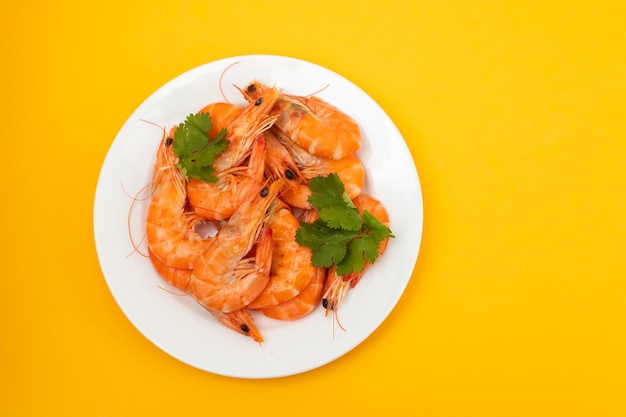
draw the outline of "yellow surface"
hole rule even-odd
[[[422,416],[626,416],[626,117],[626,3],[619,1],[389,1],[376,5],[361,1],[128,1],[60,2],[12,2],[0,13],[2,53],[1,113],[4,117],[1,209],[3,297],[0,306],[0,414],[6,416],[61,415],[65,416],[382,415],[391,409]],[[93,197],[101,164],[122,123],[147,96],[170,79],[198,65],[224,57],[252,53],[288,55],[321,64],[349,78],[371,95],[389,114],[405,138],[416,163],[423,188],[425,219],[422,249],[408,288],[388,320],[363,344],[335,362],[305,374],[273,380],[239,380],[209,374],[180,363],[151,344],[127,320],[109,293],[96,257],[92,225]]]

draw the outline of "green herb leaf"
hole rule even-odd
[[[320,217],[330,228],[341,229],[352,231],[356,231],[360,230],[363,222],[358,210],[354,205],[347,194],[344,185],[339,177],[337,173],[332,173],[327,176],[317,176],[310,180],[309,187],[312,193],[308,200],[318,211]]]
[[[229,142],[225,138],[226,132],[223,128],[215,138],[209,138],[208,133],[212,127],[211,116],[207,113],[189,114],[185,121],[177,126],[174,136],[174,153],[179,159],[177,166],[179,167],[187,179],[194,178],[209,182],[215,182],[217,179],[215,175],[215,171],[212,166],[216,157],[225,149]]]
[[[375,217],[366,210],[364,210],[363,215],[364,224],[363,225],[362,231],[367,234],[377,243],[379,243],[388,238],[395,238],[390,229],[386,225],[382,223]]]
[[[300,222],[300,226],[296,232],[296,242],[312,249],[312,264],[316,267],[329,267],[338,262],[346,256],[347,246],[350,240],[358,236],[358,232],[342,231],[338,231],[327,226],[323,220],[317,219],[312,223]]]
[[[359,237],[351,240],[349,243],[346,257],[337,263],[336,269],[337,275],[347,275],[353,272],[360,272],[365,266],[365,260],[364,253],[373,250],[376,254],[378,245],[369,238],[365,237]]]
[[[345,275],[362,272],[367,262],[372,263],[379,257],[378,249],[382,241],[390,237],[395,237],[389,228],[365,210],[362,215],[349,198],[337,173],[326,176],[319,176],[312,179],[309,184],[312,194],[309,198],[309,202],[318,210],[319,219],[310,224],[300,221],[300,226],[296,233],[296,242],[301,245],[309,247],[312,251],[312,265],[318,267],[329,267],[336,264],[338,275]]]

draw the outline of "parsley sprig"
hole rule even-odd
[[[215,170],[212,166],[215,158],[226,148],[228,141],[225,137],[227,131],[223,128],[215,138],[211,138],[208,134],[213,125],[209,114],[204,112],[195,114],[189,114],[184,122],[178,125],[174,134],[174,153],[179,159],[177,165],[186,179],[193,178],[209,182],[216,182]]]
[[[389,228],[364,209],[362,215],[352,202],[345,191],[344,185],[337,174],[333,173],[326,176],[319,176],[312,179],[309,184],[312,193],[308,201],[318,210],[319,218],[312,223],[300,221],[300,226],[296,232],[296,242],[312,249],[312,264],[316,267],[329,267],[336,264],[336,270],[339,275],[344,275],[361,272],[365,266],[366,262],[373,263],[379,255],[378,248],[383,240],[395,237]]]

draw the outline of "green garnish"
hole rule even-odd
[[[215,158],[226,148],[228,141],[225,137],[227,131],[223,128],[215,138],[210,138],[208,134],[213,125],[209,114],[203,112],[188,115],[185,121],[177,126],[174,136],[174,153],[179,159],[177,165],[186,179],[194,178],[208,182],[216,182],[215,170],[212,166]]]
[[[326,176],[319,176],[312,179],[309,184],[312,194],[308,200],[318,211],[320,218],[311,223],[300,221],[300,226],[296,233],[296,242],[301,245],[309,247],[312,251],[312,264],[316,267],[329,267],[336,264],[336,270],[339,275],[345,275],[361,272],[365,266],[366,262],[373,263],[379,255],[378,248],[383,239],[395,237],[390,229],[365,210],[361,215],[348,196],[343,183],[337,174],[333,173]]]

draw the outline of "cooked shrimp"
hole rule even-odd
[[[253,318],[249,311],[245,309],[236,310],[232,312],[225,313],[213,310],[207,308],[207,311],[221,323],[227,327],[253,339],[258,342],[262,342],[263,338],[259,330],[256,326]],[[192,271],[191,269],[172,268],[166,265],[150,252],[150,259],[157,273],[165,280],[178,289],[186,293],[188,292]]]
[[[353,199],[361,192],[365,178],[365,172],[363,164],[356,155],[349,155],[340,159],[332,159],[319,157],[311,154],[297,145],[285,139],[280,141],[292,156],[296,164],[300,170],[300,176],[305,181],[298,181],[283,193],[281,198],[291,206],[310,210],[311,206],[308,201],[311,191],[307,185],[310,180],[315,177],[321,175],[325,176],[331,173],[336,173],[344,184],[346,192],[349,198]]]
[[[278,117],[268,115],[270,111],[273,107],[280,94],[279,90],[272,88],[267,88],[264,92],[251,102],[235,117],[226,125],[226,139],[230,142],[225,150],[216,157],[213,164],[213,168],[219,173],[232,167],[240,165],[249,155],[256,137],[271,127]]]
[[[218,321],[227,327],[240,333],[246,336],[250,336],[254,340],[260,343],[264,341],[263,337],[260,331],[256,326],[254,322],[254,319],[248,309],[243,308],[226,313],[219,311],[207,309]]]
[[[311,263],[312,254],[310,248],[298,244],[295,240],[296,231],[300,225],[298,220],[286,204],[276,208],[267,221],[267,225],[271,228],[273,235],[273,246],[270,277],[268,284],[254,301],[247,305],[250,309],[256,309],[276,305],[296,296],[311,281],[317,270]]]
[[[366,261],[365,266],[359,273],[353,273],[343,276],[338,275],[334,266],[329,267],[323,298],[323,305],[326,310],[326,316],[330,310],[336,311],[338,306],[344,299],[350,289],[355,287],[362,277],[364,273],[371,264]],[[389,219],[387,211],[380,201],[367,194],[361,194],[352,201],[360,212],[367,211],[382,223],[389,226]],[[379,244],[378,253],[382,254],[385,250],[388,242],[388,238]]]
[[[265,166],[265,173],[267,177],[273,180],[280,178],[285,179],[285,188],[292,193],[296,193],[301,184],[306,182],[299,169],[292,155],[272,132],[269,130],[263,133],[266,140],[267,148]]]
[[[210,240],[205,240],[193,229],[198,220],[197,216],[185,210],[187,199],[184,178],[176,164],[177,159],[173,153],[174,127],[170,136],[165,135],[165,130],[157,152],[153,173],[151,199],[148,210],[146,224],[146,234],[149,250],[164,263],[169,266],[179,268],[192,268],[198,256],[210,246]]]
[[[278,305],[262,308],[259,311],[268,317],[280,320],[297,320],[309,314],[319,305],[324,287],[326,276],[326,268],[317,268],[314,276],[304,289],[302,289],[298,295]]]
[[[282,181],[276,181],[264,188],[252,198],[243,202],[215,236],[210,247],[197,259],[193,270],[190,287],[192,296],[207,308],[227,312],[243,308],[256,298],[266,285],[269,279],[272,257],[272,230],[264,227],[266,212],[282,188]],[[256,247],[254,257],[246,257],[255,243]]]
[[[218,174],[216,183],[211,183],[191,178],[187,186],[187,191],[189,203],[194,211],[203,218],[211,220],[225,220],[229,218],[243,201],[249,198],[263,187],[265,162],[266,146],[264,137],[260,135],[256,139],[247,167],[243,166],[234,167]]]
[[[244,108],[231,103],[223,102],[215,102],[207,105],[197,112],[200,113],[208,113],[211,117],[212,127],[208,134],[211,137],[215,137],[220,133],[221,129],[225,128],[236,118],[240,115]]]
[[[176,288],[186,293],[188,292],[191,279],[191,275],[192,269],[184,268],[177,268],[171,267],[162,262],[152,251],[149,251],[149,257],[153,266],[156,271],[163,279]]]
[[[317,97],[307,97],[282,94],[271,111],[271,115],[279,115],[272,129],[289,138],[310,153],[322,157],[334,159],[340,159],[352,154],[360,149],[362,139],[359,126],[351,117],[325,101]],[[242,92],[247,99],[251,101],[264,94],[268,87],[257,81],[253,81]]]

